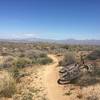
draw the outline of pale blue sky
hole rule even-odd
[[[76,39],[100,39],[100,0],[0,0],[0,38],[28,38],[35,37],[39,38],[56,39],[67,39],[71,38]]]

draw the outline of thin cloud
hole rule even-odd
[[[35,33],[16,33],[12,34],[12,37],[17,38],[33,38],[37,36],[39,34]]]
[[[26,37],[34,37],[38,34],[34,33],[23,33],[23,36]]]
[[[36,38],[40,36],[40,33],[30,32],[19,32],[15,33],[0,33],[0,38],[5,39],[17,39],[30,38]]]

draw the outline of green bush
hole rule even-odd
[[[33,64],[37,64],[44,65],[48,64],[52,62],[52,61],[53,60],[48,57],[40,57],[42,58],[33,59],[32,62]]]
[[[14,61],[14,65],[19,68],[22,68],[32,64],[32,61],[30,59],[26,58],[18,58],[18,59]]]
[[[37,60],[37,64],[38,63],[42,65],[45,65],[51,63],[52,61],[53,60],[47,57],[45,58],[41,58]]]

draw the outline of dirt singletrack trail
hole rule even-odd
[[[47,96],[49,100],[66,100],[70,100],[66,98],[68,97],[64,96],[64,91],[62,87],[63,86],[60,86],[57,82],[57,80],[59,77],[57,65],[58,65],[58,60],[56,56],[54,55],[48,55],[48,57],[49,57],[53,60],[53,64],[46,66],[45,73],[44,72],[45,77],[44,75],[45,81],[44,80],[47,92]]]

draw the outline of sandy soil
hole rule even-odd
[[[64,90],[63,90],[62,86],[58,85],[57,80],[59,78],[58,74],[59,76],[58,72],[58,68],[57,67],[58,63],[58,59],[53,55],[47,55],[52,59],[53,59],[54,62],[52,62],[54,63],[48,66],[46,66],[45,72],[44,75],[45,80],[44,78],[45,82],[44,80],[47,92],[47,96],[49,100],[68,100],[66,96],[62,95],[64,94]]]

